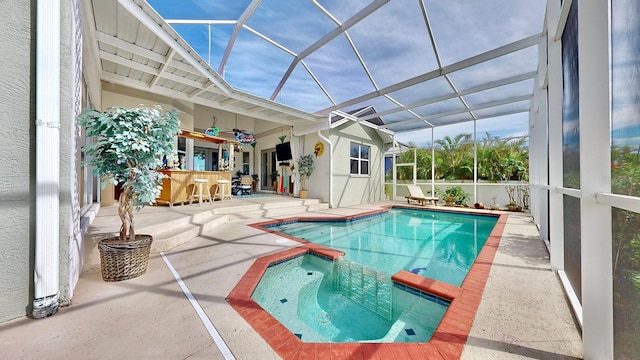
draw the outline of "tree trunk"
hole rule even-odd
[[[134,240],[135,238],[134,226],[133,217],[133,198],[129,196],[130,192],[130,187],[126,187],[119,197],[119,203],[118,214],[120,218],[121,222],[121,226],[120,230],[119,239],[122,241]]]

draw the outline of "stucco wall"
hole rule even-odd
[[[330,155],[329,144],[323,141],[324,147],[324,153],[320,156],[314,156],[314,171],[310,178],[307,181],[307,188],[309,192],[309,197],[320,199],[322,202],[329,203],[329,163]],[[301,151],[304,154],[313,154],[314,146],[317,142],[321,140],[317,133],[312,133],[305,136],[304,145]],[[328,134],[325,130],[324,135],[327,136]],[[337,159],[339,157],[333,157]]]
[[[380,201],[384,199],[383,173],[383,141],[374,129],[353,122],[349,122],[343,125],[331,130],[331,140],[334,145],[333,180],[333,202],[336,207],[343,207]],[[370,146],[369,176],[350,175],[350,146],[351,142]]]
[[[30,290],[32,282],[33,234],[32,222],[34,215],[31,207],[34,201],[34,188],[31,177],[34,173],[35,105],[32,73],[34,69],[35,38],[31,37],[31,27],[35,25],[35,14],[32,14],[31,2],[24,0],[8,0],[2,2],[3,18],[0,22],[0,31],[3,35],[3,41],[0,41],[0,57],[2,61],[0,68],[0,120],[0,135],[3,140],[0,144],[3,161],[0,172],[0,219],[2,219],[2,229],[0,236],[0,322],[26,315],[31,305],[32,294]]]

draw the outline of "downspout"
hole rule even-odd
[[[390,200],[391,200],[395,201],[397,189],[396,190],[397,185],[397,181],[396,180],[397,176],[396,163],[397,145],[395,136],[395,132],[393,135],[393,142],[392,163],[392,196]]]
[[[55,314],[58,310],[59,286],[59,166],[60,146],[59,140],[60,124],[60,1],[47,1],[41,0],[37,2],[36,84],[36,157],[35,246],[33,318],[42,318]]]
[[[322,134],[320,128],[317,131],[319,138],[326,142],[329,146],[329,207],[334,209],[333,198],[333,171],[332,167],[333,159],[333,145],[329,139]],[[331,115],[329,115],[329,124],[331,120]]]
[[[478,174],[477,169],[478,165],[477,160],[477,120],[475,119],[473,120],[474,130],[474,158],[473,181],[473,190],[474,204],[478,202]]]
[[[435,153],[434,132],[434,128],[432,125],[431,130],[431,161],[432,159],[431,168],[431,196],[436,196],[435,193]]]

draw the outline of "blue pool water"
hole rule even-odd
[[[457,286],[461,284],[487,239],[497,221],[497,217],[473,215],[409,209],[391,209],[390,211],[358,220],[337,222],[298,222],[272,227],[273,230],[343,251],[347,259],[390,274],[405,270]]]
[[[269,267],[264,274],[251,297],[255,301],[304,342],[428,342],[447,309],[450,302],[432,295],[409,289],[405,286],[390,282],[390,275],[346,261],[333,262],[315,255],[303,255]]]

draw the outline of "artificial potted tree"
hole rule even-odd
[[[306,182],[312,174],[314,170],[314,161],[313,156],[309,154],[310,155],[301,155],[298,160],[298,170],[299,176],[301,183],[301,189],[299,192],[299,198],[308,198],[308,191],[306,188]]]
[[[162,180],[165,176],[156,170],[161,169],[163,155],[170,156],[174,150],[174,140],[179,131],[180,122],[176,111],[162,112],[160,106],[153,108],[111,108],[104,112],[87,110],[79,116],[79,123],[86,128],[87,137],[95,137],[95,143],[86,148],[85,152],[88,156],[95,175],[101,178],[103,188],[108,183],[115,185],[121,184],[122,191],[118,200],[118,212],[121,222],[120,230],[118,236],[99,241],[102,276],[104,281],[119,281],[133,278],[142,275],[146,271],[152,239],[151,235],[136,234],[134,226],[134,207],[136,212],[146,205],[154,203],[160,193]]]

